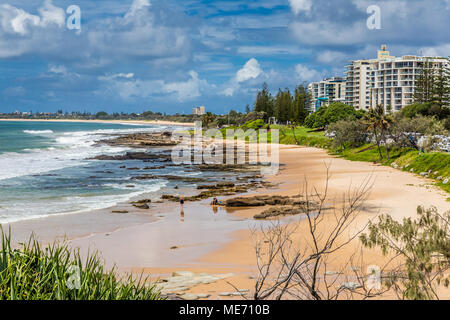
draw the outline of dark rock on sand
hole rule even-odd
[[[294,197],[283,196],[277,195],[270,196],[262,195],[251,197],[241,197],[230,199],[226,201],[226,207],[253,207],[269,205],[287,206],[288,205],[304,205],[305,201],[300,200],[298,196]]]
[[[199,190],[203,190],[208,189],[208,190],[217,189],[231,188],[235,187],[235,184],[231,182],[221,182],[215,185],[200,185],[196,188]]]
[[[292,215],[296,215],[305,213],[305,211],[302,207],[288,206],[278,206],[280,207],[271,208],[262,212],[261,214],[254,215],[254,219],[265,219],[272,218],[280,216]]]
[[[144,203],[145,204],[133,204],[133,206],[139,209],[147,210],[150,209],[149,205]]]
[[[229,207],[252,207],[265,206],[265,201],[256,199],[254,198],[245,198],[239,197],[241,198],[236,198],[227,200],[226,202],[226,206]]]
[[[127,210],[116,210],[112,211],[112,213],[124,214],[129,213]]]

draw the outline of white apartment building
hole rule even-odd
[[[377,59],[352,61],[347,67],[346,103],[355,107],[355,109],[366,110],[381,104],[385,110],[399,111],[404,107],[413,103],[415,82],[425,61],[430,61],[437,70],[449,67],[447,59],[438,57],[427,57],[409,56],[397,57],[391,56],[384,44],[378,54]]]
[[[346,66],[347,70],[346,72],[347,76],[346,89],[345,103],[352,106],[356,109],[368,110],[370,106],[371,72],[370,74],[371,66],[371,60],[359,60],[357,61],[351,61],[350,65]]]
[[[398,111],[410,104],[414,103],[414,98],[415,82],[418,78],[425,62],[430,63],[437,70],[449,67],[447,59],[432,57],[402,56],[402,57],[372,62],[371,71],[371,106],[374,107],[380,104],[387,110]]]
[[[192,110],[193,115],[199,115],[201,116],[206,114],[206,111],[205,106],[201,106],[199,107],[193,108],[193,112]]]
[[[345,102],[346,88],[346,79],[341,77],[334,77],[332,78],[328,78],[318,82],[313,82],[308,85],[308,89],[311,95],[311,104],[310,111],[315,111],[323,105],[328,105],[332,102]]]

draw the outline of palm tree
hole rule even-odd
[[[371,108],[370,109],[365,119],[368,126],[368,131],[373,131],[376,141],[381,162],[383,160],[383,156],[381,150],[381,143],[383,140],[386,142],[386,134],[390,127],[392,121],[391,117],[385,114],[385,111],[382,105],[376,105],[375,109]],[[386,154],[388,159],[390,159],[389,149],[386,144]]]
[[[211,112],[207,112],[205,115],[204,114],[202,119],[203,121],[203,126],[206,128],[208,128],[209,124],[213,122],[215,118],[213,114]]]

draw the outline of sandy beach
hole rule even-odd
[[[258,222],[253,219],[254,215],[261,212],[263,208],[233,209],[211,207],[208,200],[186,204],[182,211],[177,203],[154,204],[149,212],[144,213],[126,204],[86,214],[80,214],[20,222],[10,224],[17,241],[23,241],[33,230],[41,240],[50,242],[56,237],[61,239],[66,235],[72,246],[81,248],[82,252],[98,250],[109,266],[116,265],[120,271],[148,274],[154,279],[171,275],[174,271],[189,271],[201,274],[230,274],[228,278],[209,284],[202,284],[190,289],[187,293],[207,293],[213,299],[219,298],[218,293],[234,291],[230,283],[240,289],[250,290],[254,287],[255,257],[251,228],[268,222]],[[354,230],[358,230],[380,214],[389,214],[399,220],[406,217],[415,217],[418,205],[437,207],[441,212],[450,210],[447,193],[431,185],[426,179],[388,167],[367,163],[349,161],[331,156],[321,149],[291,146],[280,146],[281,171],[276,175],[265,178],[278,186],[272,189],[260,189],[255,192],[261,194],[294,195],[299,194],[307,181],[309,190],[315,186],[320,193],[324,190],[328,165],[331,175],[328,188],[330,197],[340,199],[351,187],[355,187],[370,179],[372,187],[363,211],[354,223]],[[355,241],[331,263],[331,268],[338,269],[352,253],[360,248],[359,241]],[[364,250],[367,263],[379,263],[383,256],[378,252]],[[110,214],[114,209],[127,209],[129,214]],[[302,220],[297,216],[284,219],[295,221]],[[301,221],[298,236],[301,236],[303,226]]]
[[[185,123],[169,121],[155,120],[125,120],[81,120],[59,119],[0,119],[0,122],[5,121],[28,122],[71,122],[94,123],[100,123],[123,124],[131,124],[154,125],[159,125],[163,126],[167,125],[172,126],[193,127],[195,123]]]

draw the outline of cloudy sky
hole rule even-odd
[[[205,105],[211,112],[224,113],[231,109],[244,110],[246,104],[252,104],[256,90],[266,81],[272,91],[329,76],[342,75],[346,63],[351,59],[374,58],[381,44],[387,44],[393,55],[417,54],[450,56],[450,0],[225,0],[36,0],[2,0],[0,7],[0,112],[23,111],[55,111],[59,109],[74,111],[140,112],[150,110],[171,113],[190,113],[193,106]],[[367,7],[377,5],[381,10],[381,29],[370,30],[367,26]],[[72,5],[78,5],[81,11],[81,30],[68,28],[67,21],[73,22],[66,10]]]

